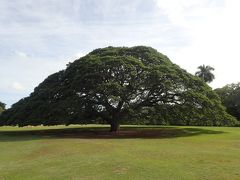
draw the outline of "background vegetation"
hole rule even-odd
[[[224,106],[226,107],[228,113],[235,117],[240,121],[240,83],[235,83],[237,84],[230,84],[225,86],[221,88],[216,89],[215,91],[220,97]]]
[[[5,104],[0,101],[0,116],[4,110],[5,112]]]

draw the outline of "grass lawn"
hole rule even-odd
[[[240,179],[240,128],[212,127],[178,127],[172,126],[168,127],[156,126],[122,126],[119,134],[113,135],[107,132],[108,126],[54,126],[52,127],[26,127],[22,128],[14,127],[0,127],[0,180],[5,179],[29,180],[36,179],[82,179],[86,180],[99,179],[107,179],[111,180],[116,179],[184,179],[224,179],[229,180],[236,179]]]

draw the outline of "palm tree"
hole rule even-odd
[[[214,71],[214,68],[210,66],[206,65],[208,66],[203,65],[198,67],[199,71],[196,72],[195,75],[202,79],[207,83],[209,83],[213,81],[214,78],[215,80],[215,77],[213,73],[211,72]]]

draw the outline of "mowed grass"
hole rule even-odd
[[[121,126],[121,131],[117,134],[110,134],[108,131],[108,126],[92,126],[77,126],[29,127],[20,128],[16,127],[0,127],[0,179],[15,179],[20,180],[45,179],[82,179],[86,180],[99,179],[158,179],[224,179],[229,180],[236,179],[240,179],[240,128],[216,127],[182,127],[142,126]]]

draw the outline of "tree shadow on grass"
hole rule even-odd
[[[136,138],[143,139],[154,139],[173,138],[195,136],[207,134],[221,134],[226,132],[221,131],[211,130],[203,128],[193,127],[166,127],[156,126],[134,127],[130,126],[128,127],[122,127],[120,131],[116,133],[110,133],[108,127],[87,127],[69,128],[69,127],[57,129],[35,129],[27,130],[19,128],[19,130],[0,130],[0,142],[23,141],[33,140],[50,139],[78,138],[79,139],[138,139]]]

